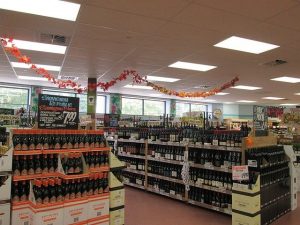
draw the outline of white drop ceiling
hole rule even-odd
[[[173,83],[158,83],[174,90],[196,91],[193,87],[202,85],[217,86],[229,81],[236,76],[240,77],[239,85],[257,86],[264,88],[256,91],[229,89],[225,91],[229,95],[208,97],[219,102],[234,102],[240,100],[249,100],[267,104],[274,104],[275,100],[261,99],[265,97],[281,97],[287,99],[276,101],[276,103],[300,103],[300,96],[293,93],[300,93],[300,84],[294,84],[271,81],[271,77],[290,76],[300,78],[300,0],[251,0],[245,1],[235,0],[80,0],[71,2],[82,4],[76,22],[62,20],[4,10],[0,10],[0,35],[8,35],[20,40],[39,41],[41,33],[50,33],[70,37],[66,54],[64,55],[30,51],[22,51],[30,57],[34,63],[61,66],[63,70],[51,73],[55,75],[79,76],[79,82],[85,84],[88,77],[96,77],[103,81],[107,81],[117,76],[125,69],[135,69],[142,75],[169,77],[181,79]],[[231,36],[237,36],[278,45],[279,48],[260,54],[253,54],[214,47],[215,44]],[[3,50],[0,50],[0,82],[49,86],[54,86],[47,82],[19,80],[16,75],[35,76],[31,70],[12,68]],[[167,66],[177,61],[190,62],[217,66],[217,68],[207,72],[200,72],[171,68]],[[123,88],[130,83],[130,79],[113,87],[109,92],[148,96],[154,96],[157,92],[149,90]],[[277,59],[286,60],[286,64],[275,66],[267,66],[263,64]],[[9,60],[15,61],[10,55]]]

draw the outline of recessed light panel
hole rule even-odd
[[[261,99],[274,100],[282,100],[285,98],[277,97],[264,97]]]
[[[19,80],[20,79],[25,80],[40,81],[48,81],[48,79],[43,77],[39,77],[27,76],[17,76]]]
[[[75,21],[77,17],[80,8],[80,4],[73,3],[65,1],[55,0],[49,0],[45,1],[39,0],[0,0],[0,9],[8,10],[13,11],[31,14],[48,17],[66,20],[73,21]]]
[[[295,95],[300,95],[300,93],[295,93]]]
[[[224,95],[228,95],[230,93],[220,92],[215,95],[218,95],[223,96]]]
[[[149,86],[145,86],[133,85],[127,84],[129,85],[124,86],[125,88],[140,89],[145,89],[149,90],[153,89],[153,88]]]
[[[240,100],[236,102],[245,103],[253,103],[257,101],[247,100]]]
[[[284,77],[279,77],[271,79],[271,80],[276,81],[282,82],[293,83],[298,83],[300,82],[300,78],[291,77],[283,76]]]
[[[233,36],[220,42],[214,45],[216,47],[224,48],[234,50],[246,52],[255,54],[259,54],[276,48],[280,47],[280,46],[263,42],[253,40],[239,37],[235,36]]]
[[[198,64],[194,63],[184,62],[179,61],[174,63],[170,65],[169,66],[169,67],[174,68],[185,69],[190,70],[201,71],[203,72],[208,71],[212,69],[216,68],[216,66],[202,64]]]
[[[200,101],[207,102],[216,102],[216,100],[212,99],[205,99]]]
[[[60,71],[61,69],[61,67],[59,66],[48,65],[34,64],[39,68],[43,68],[50,71]],[[31,68],[31,64],[27,64],[19,62],[11,62],[11,65],[16,68],[23,68],[27,69]]]
[[[152,76],[147,76],[147,80],[151,81],[155,81],[168,82],[175,82],[180,80],[181,79],[173,78],[166,77]]]
[[[284,103],[286,104],[281,104],[279,105],[286,106],[296,106],[300,104],[290,103]]]
[[[242,85],[238,85],[231,88],[246,90],[254,90],[263,89],[260,87],[250,86]]]
[[[36,51],[52,53],[61,54],[65,54],[66,48],[66,46],[57,45],[51,44],[42,43],[19,40],[14,39],[13,42],[19,49],[29,50]],[[10,47],[12,45],[9,41],[8,43],[8,47]],[[1,3],[1,0],[0,1]]]

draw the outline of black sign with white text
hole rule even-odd
[[[255,129],[255,135],[258,136],[267,136],[268,134],[267,129],[268,131],[268,120],[267,107],[254,105],[253,108],[253,126]]]
[[[78,129],[79,115],[79,98],[73,97],[58,96],[43,94],[39,94],[38,111],[38,128],[43,129]]]

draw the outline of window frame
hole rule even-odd
[[[16,90],[17,89],[22,90],[26,90],[27,92],[27,99],[25,104],[24,105],[22,104],[23,105],[21,106],[26,108],[27,111],[29,108],[31,96],[31,87],[17,86],[11,85],[13,86],[9,85],[2,85],[1,83],[0,88],[12,89]],[[19,105],[21,104],[7,104],[10,105]],[[1,105],[5,105],[4,104],[0,104],[0,106],[1,108]]]

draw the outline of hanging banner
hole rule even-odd
[[[79,115],[79,98],[73,97],[57,96],[44,94],[40,94],[38,104],[38,128],[43,129],[78,129]]]
[[[253,126],[255,129],[255,136],[267,136],[268,134],[267,129],[268,131],[268,120],[267,107],[254,105],[253,108]]]

